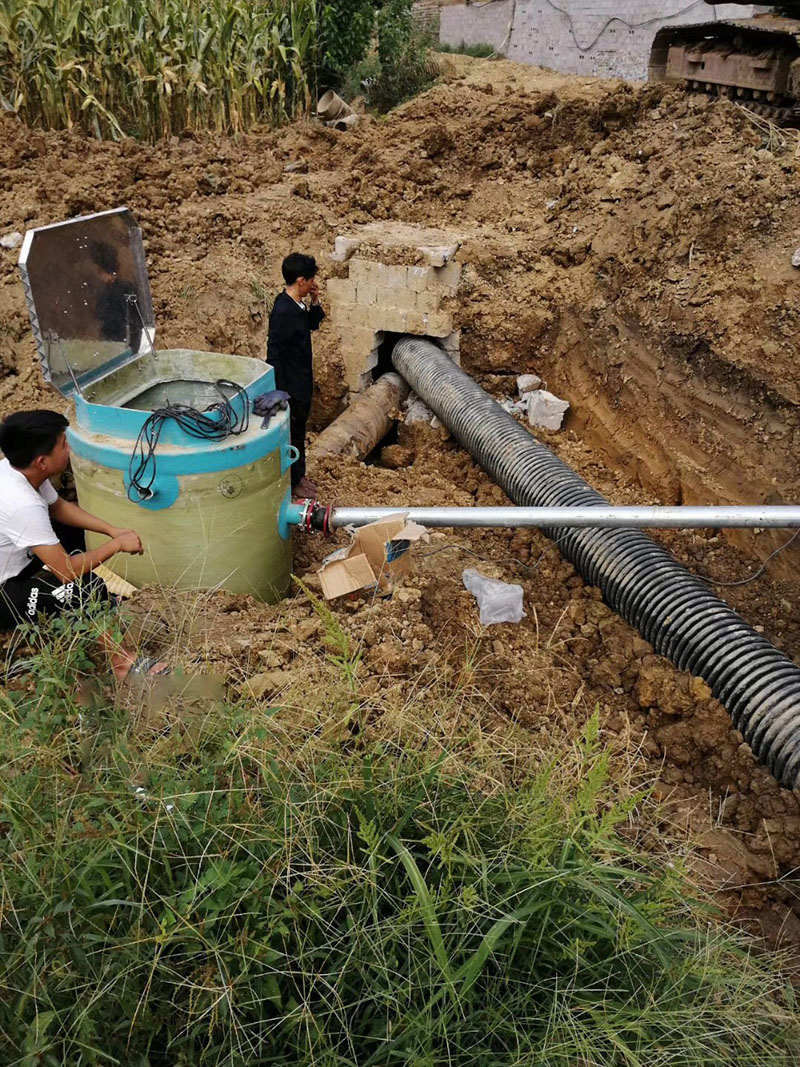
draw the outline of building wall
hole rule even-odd
[[[650,48],[657,29],[666,24],[697,23],[716,19],[749,17],[758,8],[731,4],[710,5],[701,0],[536,0],[492,0],[488,3],[447,6],[440,11],[440,42],[454,46],[487,43],[498,47],[505,41],[511,21],[511,34],[502,51],[509,59],[570,73],[646,80]]]
[[[499,49],[506,37],[513,11],[514,0],[491,0],[487,3],[451,5],[440,9],[440,42],[457,47],[461,45],[489,44]]]

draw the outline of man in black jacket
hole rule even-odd
[[[291,468],[292,491],[295,497],[315,497],[317,492],[316,486],[305,477],[305,442],[306,426],[312,398],[313,382],[311,331],[317,330],[325,314],[320,304],[316,279],[317,265],[313,257],[299,253],[292,253],[282,262],[282,273],[287,288],[277,296],[270,315],[267,354],[267,360],[274,367],[276,388],[284,391],[290,395],[290,423],[291,441],[300,455]],[[304,303],[306,297],[310,297],[310,307]]]

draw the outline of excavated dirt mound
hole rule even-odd
[[[266,301],[279,287],[279,262],[291,249],[304,248],[324,263],[336,235],[375,220],[414,222],[472,233],[458,256],[466,265],[460,296],[462,363],[497,396],[512,394],[515,374],[534,370],[573,405],[566,431],[543,438],[613,502],[780,502],[796,495],[800,433],[797,274],[790,262],[800,228],[798,165],[793,142],[764,137],[735,106],[652,86],[569,78],[508,64],[452,58],[439,86],[381,121],[365,116],[356,129],[342,134],[308,123],[238,138],[186,137],[152,146],[96,143],[77,134],[33,132],[0,115],[0,234],[126,203],[145,233],[160,348],[182,345],[265,356]],[[656,769],[676,816],[701,834],[710,878],[726,888],[742,886],[736,898],[772,938],[800,939],[789,874],[799,860],[800,805],[756,761],[706,687],[663,661],[535,531],[440,534],[418,550],[414,574],[390,600],[354,599],[333,605],[335,616],[363,649],[362,686],[409,685],[433,665],[459,674],[470,663],[469,684],[487,696],[497,716],[546,733],[554,721],[580,723],[598,706],[607,731],[632,733]],[[169,601],[144,590],[129,608],[153,643],[241,682],[256,675],[266,695],[292,686],[324,648],[324,628],[304,593],[275,608],[220,594]],[[313,472],[323,500],[349,504],[493,504],[506,499],[463,451],[441,434],[400,431],[406,465],[395,471],[338,459]],[[13,251],[0,250],[0,410],[59,404],[39,375]],[[757,583],[723,590],[730,603],[791,656],[800,650],[797,550],[793,545]],[[783,540],[777,533],[722,538],[710,531],[660,537],[689,567],[719,582],[743,578]],[[527,615],[519,625],[479,630],[475,605],[459,579],[465,565],[523,585]],[[329,422],[345,400],[334,332],[323,328],[317,342],[316,427]],[[314,587],[314,571],[331,543],[297,537],[296,571]]]

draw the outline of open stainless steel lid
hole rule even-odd
[[[44,378],[65,395],[72,394],[150,350],[154,342],[155,324],[141,232],[128,208],[121,208],[29,230],[26,234],[18,261]]]

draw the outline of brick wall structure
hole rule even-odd
[[[429,40],[434,41],[438,39],[440,31],[440,6],[437,0],[418,0],[412,6],[412,14],[416,28]]]
[[[332,259],[347,263],[347,277],[331,278],[326,285],[326,300],[332,324],[338,331],[346,384],[351,393],[360,392],[371,384],[379,361],[379,349],[387,333],[414,335],[434,339],[458,362],[459,332],[454,326],[453,311],[462,268],[456,257],[459,245],[457,241],[435,244],[415,243],[413,234],[392,237],[384,233],[376,244],[356,235],[338,237]]]
[[[462,4],[443,7],[440,14],[440,42],[454,47],[483,43],[502,49],[507,58],[568,73],[646,80],[650,49],[657,30],[663,25],[699,23],[729,18],[745,18],[762,9],[754,6],[727,4],[711,5],[702,0],[534,0],[491,0],[487,3]]]

